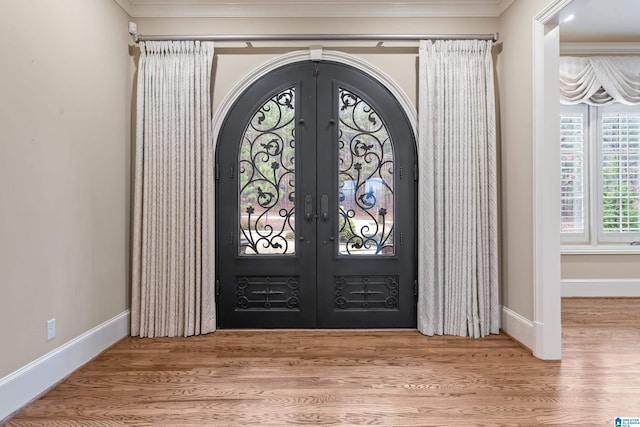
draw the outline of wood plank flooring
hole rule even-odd
[[[615,416],[640,416],[640,299],[564,299],[563,304],[563,362],[540,361],[504,334],[477,340],[453,337],[426,337],[412,331],[220,331],[207,336],[179,339],[149,339],[127,338],[113,346],[7,422],[5,426],[149,426],[164,425],[187,426],[321,425],[454,426],[526,426],[549,425],[578,426],[612,426]]]

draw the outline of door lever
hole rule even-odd
[[[321,197],[321,201],[320,205],[321,209],[321,219],[326,222],[329,218],[328,206],[329,204],[327,195],[322,195]]]
[[[307,222],[311,221],[313,216],[313,204],[311,195],[306,195],[304,199],[304,217]]]

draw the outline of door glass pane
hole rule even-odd
[[[338,255],[394,255],[393,219],[394,213],[393,145],[386,126],[375,110],[361,98],[344,88],[339,88],[339,124],[338,183],[339,215],[338,228],[339,240]]]
[[[253,255],[294,254],[295,250],[295,109],[295,88],[291,87],[275,95],[257,110],[247,125],[240,145],[238,166],[239,176],[239,222],[240,226],[238,246],[240,255]]]

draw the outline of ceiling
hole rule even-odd
[[[562,42],[640,42],[640,0],[575,0],[562,10],[559,16],[560,28],[560,37]],[[571,21],[562,22],[571,15],[575,15]]]
[[[498,17],[516,0],[349,0],[115,0],[132,18],[155,17]]]

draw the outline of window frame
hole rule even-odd
[[[582,248],[585,252],[594,251],[621,250],[625,252],[640,252],[640,246],[634,246],[632,242],[640,241],[640,232],[623,232],[605,233],[602,222],[604,206],[603,201],[602,146],[601,142],[603,113],[621,111],[631,111],[640,115],[640,105],[633,106],[614,104],[595,106],[583,104],[575,105],[560,105],[560,114],[574,113],[582,113],[584,118],[583,139],[584,182],[583,187],[584,213],[583,211],[584,233],[560,233],[563,252],[565,253],[577,248],[580,253]]]
[[[604,175],[601,171],[603,166],[603,148],[601,142],[601,138],[603,131],[603,123],[602,118],[605,113],[611,112],[615,113],[620,112],[632,112],[640,116],[640,105],[634,106],[630,106],[619,104],[610,104],[602,106],[594,107],[589,108],[596,111],[596,119],[597,131],[595,136],[597,147],[597,165],[591,169],[597,169],[597,193],[595,198],[597,199],[597,219],[595,223],[597,230],[597,243],[616,243],[631,244],[631,242],[640,241],[640,232],[606,232],[603,225],[604,209],[603,197],[604,179]]]

